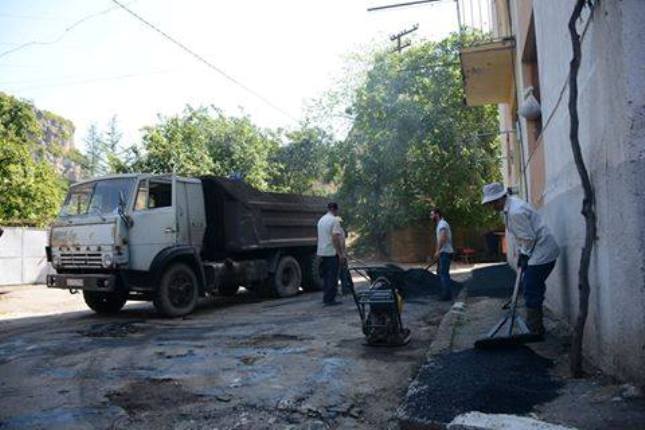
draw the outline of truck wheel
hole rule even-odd
[[[118,292],[109,293],[105,292],[89,291],[83,291],[84,302],[94,311],[99,314],[112,314],[120,311],[125,304],[127,300],[126,296]]]
[[[295,258],[291,256],[283,256],[280,260],[272,279],[273,283],[273,290],[278,297],[288,297],[296,295],[302,283],[302,274],[300,266]]]
[[[218,291],[221,296],[227,297],[231,297],[236,295],[240,287],[236,284],[225,284],[219,286]]]
[[[320,291],[323,287],[324,284],[321,267],[322,259],[316,255],[311,255],[304,258],[301,266],[303,274],[303,289],[306,291]]]
[[[190,266],[182,263],[175,263],[168,268],[163,275],[160,284],[153,301],[155,308],[162,314],[169,317],[176,317],[186,315],[190,313],[195,309],[199,295],[197,278]]]

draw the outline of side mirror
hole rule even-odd
[[[127,228],[131,228],[132,227],[134,223],[131,217],[125,214],[125,208],[126,204],[125,197],[123,191],[120,191],[119,194],[118,209],[118,213],[121,218],[125,224]]]

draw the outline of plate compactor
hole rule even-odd
[[[404,302],[401,286],[400,272],[384,267],[357,266],[349,268],[365,277],[370,281],[370,287],[366,290],[356,292],[350,278],[349,285],[361,319],[363,332],[366,337],[367,345],[374,346],[401,346],[410,342],[411,334],[409,329],[404,328],[401,317]]]

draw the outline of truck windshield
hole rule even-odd
[[[116,213],[118,208],[120,192],[127,203],[135,182],[135,178],[117,178],[115,179],[106,179],[72,186],[69,191],[60,214],[61,217],[73,216],[91,214],[99,214],[103,215]]]

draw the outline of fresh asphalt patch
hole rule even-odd
[[[450,422],[454,417],[465,412],[474,411],[489,413],[527,414],[537,405],[555,399],[563,383],[551,376],[549,370],[552,366],[552,362],[536,354],[528,347],[515,347],[501,350],[481,351],[473,349],[439,355],[424,364],[410,388],[400,411],[400,415],[405,421],[443,423]]]

